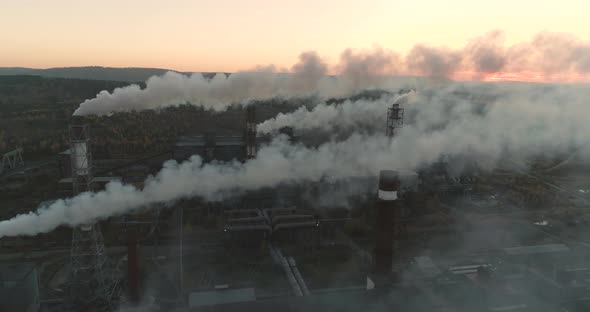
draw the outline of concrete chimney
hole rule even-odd
[[[378,197],[376,207],[376,242],[374,252],[374,273],[377,275],[383,275],[390,276],[392,273],[393,249],[395,226],[396,223],[395,218],[399,215],[400,204],[398,198],[398,194],[400,187],[400,180],[398,171],[384,170],[380,172],[379,182]]]
[[[130,302],[134,304],[138,304],[140,300],[140,285],[138,247],[137,235],[134,228],[130,228],[128,231],[127,241],[127,245],[128,275],[128,293]]]

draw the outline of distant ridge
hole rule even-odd
[[[127,82],[142,82],[155,75],[162,75],[169,71],[178,72],[173,70],[156,68],[118,68],[94,66],[89,66],[85,67],[69,67],[57,68],[39,69],[16,67],[0,67],[0,76],[15,75],[32,75],[44,77],[59,78],[89,79],[96,80],[122,81]]]

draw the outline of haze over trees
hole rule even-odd
[[[27,160],[49,157],[68,148],[67,126],[74,111],[83,100],[93,97],[102,90],[111,91],[116,88],[127,85],[127,82],[95,80],[52,78],[21,75],[22,76],[0,76],[0,153],[20,147],[24,148]],[[231,110],[225,114],[219,114],[208,112],[190,105],[182,105],[163,109],[157,112],[149,110],[145,111],[120,113],[100,117],[94,116],[89,118],[93,131],[93,150],[96,157],[128,157],[146,153],[153,153],[168,150],[179,135],[190,133],[201,133],[212,127],[228,132],[242,133],[243,114],[238,110]],[[270,118],[279,111],[272,105],[268,105],[268,110],[259,112],[261,118]]]

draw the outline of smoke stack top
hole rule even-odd
[[[380,200],[389,201],[397,200],[398,196],[397,195],[400,187],[400,183],[399,174],[397,171],[389,170],[381,170],[379,178],[379,188],[378,197]]]
[[[71,119],[71,125],[76,126],[80,126],[84,125],[85,121],[85,117],[83,116],[77,115],[73,115]]]
[[[81,176],[86,176],[90,174],[91,166],[88,132],[88,127],[85,123],[85,118],[80,116],[74,116],[71,121],[70,128],[71,158],[72,156],[73,174]]]

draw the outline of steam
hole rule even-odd
[[[366,50],[356,51],[351,49],[347,49],[342,52],[340,56],[340,63],[336,68],[347,85],[348,83],[351,90],[361,90],[373,86],[382,86],[381,82],[383,81],[385,76],[401,73],[402,67],[401,57],[394,52],[377,47],[372,50]]]
[[[389,59],[382,53],[356,53],[350,50],[341,56],[342,76],[327,76],[328,65],[313,51],[304,52],[299,57],[299,62],[293,66],[290,73],[277,73],[274,66],[259,67],[252,71],[239,72],[231,75],[217,74],[212,79],[207,79],[200,72],[189,76],[174,72],[168,72],[162,76],[154,76],[149,78],[144,89],[135,84],[116,89],[111,93],[103,90],[94,98],[83,101],[73,115],[104,115],[114,112],[152,109],[156,109],[183,104],[189,104],[216,111],[224,111],[232,105],[240,104],[245,105],[252,101],[273,98],[316,97],[325,98],[346,97],[369,88],[394,89],[399,87],[399,80],[383,77],[382,65]]]
[[[501,71],[503,69],[507,62],[503,46],[504,36],[502,32],[498,31],[492,31],[480,37],[470,40],[465,49],[470,56],[470,60],[475,71],[483,73],[492,73]]]
[[[280,113],[274,118],[269,119],[256,126],[259,133],[266,134],[275,132],[284,127],[291,127],[296,130],[302,130],[306,131],[319,130],[328,132],[340,129],[348,129],[352,131],[361,132],[364,130],[369,133],[380,130],[384,131],[387,108],[393,104],[399,104],[407,102],[409,98],[413,98],[415,94],[411,93],[394,96],[390,95],[384,96],[377,100],[366,100],[366,99],[354,101],[348,100],[338,105],[332,104],[322,103],[315,105],[311,110],[303,106],[290,113]]]
[[[406,58],[407,65],[410,72],[415,73],[419,75],[430,76],[438,78],[443,78],[450,77],[456,71],[457,71],[462,59],[462,57],[459,52],[453,51],[446,48],[440,48],[430,47],[422,44],[418,44],[412,48]]]
[[[566,81],[587,80],[590,72],[590,42],[582,41],[573,35],[564,33],[541,32],[534,36],[530,41],[506,46],[503,32],[495,30],[478,37],[470,39],[465,47],[455,50],[444,47],[433,47],[422,44],[416,45],[406,57],[406,62],[409,72],[436,77],[483,80],[498,74],[509,74],[515,77],[513,79],[549,81]],[[510,80],[510,76],[504,78]]]
[[[173,161],[166,162],[164,167],[158,175],[147,180],[143,190],[116,182],[109,183],[104,191],[93,193],[84,193],[73,198],[57,201],[49,206],[41,208],[36,212],[17,216],[10,220],[0,222],[0,236],[33,235],[50,231],[61,225],[73,226],[126,213],[158,203],[166,203],[183,198],[199,196],[209,200],[217,200],[236,191],[252,190],[258,188],[275,186],[281,183],[295,183],[305,181],[318,181],[326,175],[340,177],[367,175],[370,169],[363,166],[348,166],[343,172],[340,163],[335,161],[336,155],[353,157],[356,144],[364,142],[363,137],[357,136],[344,143],[327,143],[316,149],[308,149],[302,146],[293,146],[283,140],[277,140],[260,150],[257,158],[244,164],[236,162],[224,164],[203,164],[199,156],[194,156],[189,160],[180,164]],[[386,143],[382,138],[369,141],[373,148],[378,148],[379,142]]]
[[[0,222],[0,236],[34,235],[50,231],[61,225],[74,226],[127,213],[158,203],[169,203],[179,199],[198,196],[208,200],[219,200],[236,192],[276,186],[285,183],[301,183],[319,181],[328,177],[335,181],[354,177],[375,176],[381,168],[413,169],[435,161],[441,154],[466,155],[477,160],[480,166],[492,168],[505,159],[525,159],[538,155],[549,155],[588,145],[590,126],[587,121],[589,89],[579,86],[538,85],[454,84],[447,87],[423,90],[413,104],[407,106],[407,124],[393,141],[381,135],[354,134],[341,142],[327,142],[316,148],[294,145],[283,139],[278,139],[261,148],[256,158],[243,164],[237,162],[204,164],[197,155],[184,163],[167,162],[159,174],[148,179],[143,190],[116,182],[110,183],[105,191],[81,194],[73,198],[61,200],[32,212]]]
[[[296,94],[313,94],[315,89],[326,75],[328,71],[328,68],[326,64],[315,51],[308,51],[300,54],[298,63],[293,66],[291,70],[294,73],[293,78],[293,87]]]
[[[338,63],[332,67],[313,50],[300,53],[298,62],[287,72],[279,73],[274,65],[256,67],[253,71],[245,71],[228,75],[220,73],[209,79],[198,73],[189,76],[174,72],[149,78],[144,89],[135,84],[109,92],[101,91],[95,98],[84,101],[73,115],[105,115],[113,112],[163,108],[172,105],[189,104],[216,111],[223,111],[232,105],[245,105],[254,100],[261,100],[279,97],[286,98],[315,96],[321,98],[346,97],[366,89],[376,88],[392,91],[399,87],[399,79],[394,79],[392,75],[416,75],[437,78],[468,80],[498,80],[553,81],[579,81],[590,80],[590,43],[569,34],[542,32],[533,37],[530,41],[508,46],[504,45],[504,34],[500,31],[493,31],[478,37],[470,39],[463,48],[434,47],[423,43],[416,44],[405,57],[393,51],[377,47],[371,50],[359,50],[347,49],[342,52]],[[327,75],[334,72],[334,76]]]

